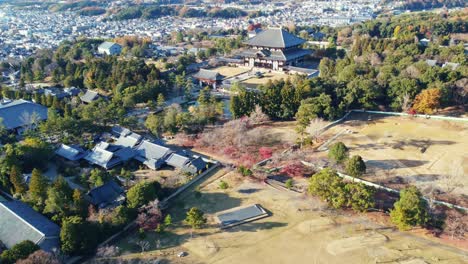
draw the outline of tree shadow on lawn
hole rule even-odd
[[[423,154],[430,146],[435,145],[451,145],[456,144],[456,142],[447,140],[441,140],[419,139],[408,139],[406,140],[397,140],[393,142],[388,144],[391,148],[396,149],[404,150],[407,146],[414,147],[420,149]]]
[[[435,181],[439,179],[441,175],[433,174],[419,174],[417,175],[413,175],[405,177],[408,180],[406,181],[413,182],[411,181],[418,182],[430,182]]]
[[[409,168],[418,167],[428,163],[428,161],[420,160],[398,159],[390,159],[386,160],[369,160],[365,162],[367,166],[377,167],[377,168],[386,170],[402,168]]]
[[[269,230],[277,228],[284,227],[288,226],[288,223],[282,222],[278,222],[271,221],[267,222],[250,222],[235,226],[227,229],[221,230],[219,231],[222,232],[230,233],[239,232],[256,232],[262,230]]]
[[[250,188],[246,189],[242,189],[238,190],[238,193],[246,194],[250,194],[255,193],[261,190],[262,189],[253,188]]]

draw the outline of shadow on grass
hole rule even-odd
[[[392,169],[405,168],[418,167],[428,163],[428,161],[415,160],[403,159],[390,159],[386,160],[370,160],[366,161],[366,165],[376,167],[382,169],[388,170]]]
[[[288,223],[282,222],[251,222],[243,224],[234,227],[222,230],[220,232],[232,233],[237,232],[254,232],[262,230],[269,230],[277,228],[285,227],[289,224]]]
[[[434,174],[419,174],[417,175],[412,175],[405,178],[409,181],[424,182],[430,182],[438,180],[440,177],[440,175]]]
[[[247,189],[242,189],[238,190],[239,193],[246,194],[250,194],[255,193],[259,191],[260,191],[260,189],[254,188],[249,188]]]

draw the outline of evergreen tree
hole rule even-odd
[[[192,207],[187,213],[187,215],[185,219],[185,222],[193,228],[199,229],[200,228],[205,224],[207,220],[204,216],[204,213],[199,209],[195,207]]]
[[[355,155],[357,156],[354,156],[348,160],[346,166],[346,173],[354,177],[359,177],[363,175],[366,171],[366,166],[364,162],[361,157],[362,156]]]
[[[26,192],[27,188],[27,186],[22,175],[16,166],[14,166],[11,168],[10,175],[10,181],[12,184],[14,188],[14,193],[19,194],[23,194]]]
[[[42,205],[45,201],[47,197],[48,180],[47,182],[47,180],[38,169],[33,169],[29,185],[29,194],[32,201],[37,205]]]
[[[390,212],[390,216],[393,223],[396,224],[399,229],[403,230],[407,230],[414,226],[422,226],[426,224],[429,220],[427,204],[419,190],[414,186],[410,186],[400,192],[400,199],[394,204],[394,208]]]
[[[328,154],[328,157],[334,161],[339,164],[345,161],[348,157],[348,148],[341,142],[337,142],[330,146]]]

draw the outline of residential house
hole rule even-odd
[[[137,148],[137,154],[135,157],[135,159],[141,162],[145,165],[151,169],[156,170],[162,167],[166,162],[166,158],[173,152],[168,148],[146,140],[144,140]]]
[[[99,208],[105,208],[114,205],[118,205],[122,204],[125,200],[125,190],[114,181],[112,180],[101,186],[91,189],[87,194],[89,202]]]
[[[86,152],[81,148],[77,146],[70,146],[63,144],[61,144],[57,150],[55,152],[57,155],[68,160],[72,161],[76,161],[85,157],[86,156]]]
[[[122,50],[122,46],[116,43],[112,42],[103,42],[102,44],[98,46],[98,52],[99,54],[114,55],[118,55],[120,54]]]
[[[122,162],[122,160],[118,157],[111,151],[108,150],[110,144],[105,142],[101,142],[95,146],[90,153],[89,153],[83,158],[86,160],[90,163],[101,167],[106,169],[110,169],[116,166]]]
[[[89,90],[87,90],[85,94],[82,96],[80,98],[82,102],[88,104],[98,99],[99,97],[99,96],[98,92],[93,91]]]
[[[5,244],[7,248],[11,248],[16,244],[26,240],[29,240],[38,245],[42,249],[49,252],[52,252],[60,247],[60,227],[41,214],[39,213],[23,202],[14,200],[10,201],[0,199],[0,240]]]
[[[206,169],[206,164],[201,157],[198,157],[194,159],[182,153],[172,153],[166,160],[167,165],[171,166],[186,172],[193,174],[195,174]]]

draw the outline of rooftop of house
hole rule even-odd
[[[92,189],[88,192],[88,196],[90,197],[90,202],[94,205],[101,207],[105,207],[113,203],[124,193],[124,189],[115,182],[116,181],[111,180],[103,185]]]
[[[167,147],[150,142],[150,141],[145,140],[137,147],[138,155],[139,156],[143,157],[146,159],[161,159],[169,155],[172,151]]]
[[[119,158],[115,156],[113,152],[106,150],[105,144],[97,144],[93,149],[85,158],[85,159],[91,163],[108,169],[112,167],[120,162]]]
[[[51,251],[55,248],[59,248],[59,238],[60,230],[59,226],[54,223],[44,216],[33,209],[28,205],[19,201],[12,201],[0,200],[0,240],[9,248],[22,241],[29,240],[37,244],[43,249],[47,251]]]
[[[82,158],[85,156],[85,152],[80,148],[70,146],[63,144],[59,145],[61,146],[54,152],[58,155],[69,160],[74,161]]]
[[[99,96],[98,92],[93,91],[89,90],[88,89],[84,95],[80,97],[81,101],[88,103],[93,102],[91,101],[97,100]]]
[[[112,42],[106,42],[108,41],[104,42],[101,44],[100,44],[98,48],[101,49],[110,49],[112,46],[116,45],[120,47],[120,45],[116,43]]]
[[[47,120],[47,107],[25,100],[21,99],[19,100],[9,101],[0,104],[0,118],[2,122],[6,129],[13,129],[30,125],[34,122],[38,121]]]
[[[254,37],[246,41],[245,44],[252,46],[256,46],[276,48],[286,48],[300,45],[306,42],[305,40],[294,35],[288,32],[281,28],[270,28],[260,32]]]

